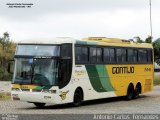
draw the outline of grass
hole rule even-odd
[[[155,76],[154,83],[154,85],[160,85],[160,76]]]
[[[10,100],[11,98],[11,94],[8,92],[0,92],[0,100]]]

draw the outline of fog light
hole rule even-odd
[[[19,94],[12,94],[13,101],[14,100],[20,100],[20,99],[18,95]]]
[[[20,89],[18,88],[12,88],[13,91],[20,91]]]
[[[53,90],[43,89],[42,92],[47,93],[56,93],[56,90]]]
[[[50,90],[51,93],[56,93],[56,90]]]

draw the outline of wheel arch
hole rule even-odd
[[[128,85],[129,88],[130,84],[134,89],[134,85],[131,81]],[[127,87],[127,89],[128,89],[128,88]]]

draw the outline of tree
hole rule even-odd
[[[7,71],[7,66],[9,61],[13,59],[14,54],[15,50],[15,43],[13,43],[10,39],[9,33],[7,32],[5,32],[1,38],[0,36],[0,80],[6,80],[10,79],[10,76],[8,72]]]
[[[7,58],[11,56],[8,54],[12,51],[10,51],[11,45],[12,44],[10,40],[9,34],[10,33],[6,32],[2,35],[4,36],[0,38],[1,49],[1,53],[0,56],[1,54],[0,58],[1,66],[4,66],[5,68],[5,61],[9,59],[11,58]]]
[[[152,43],[152,36],[148,36],[145,40],[145,43]]]
[[[135,38],[137,43],[144,43],[144,42],[139,36],[135,36],[137,37],[133,37]]]
[[[4,50],[5,48],[6,47],[9,45],[10,45],[10,37],[8,32],[6,32],[4,33],[2,38],[0,38],[0,42]]]
[[[157,64],[160,65],[160,38],[159,38],[153,42],[154,54],[154,59]]]

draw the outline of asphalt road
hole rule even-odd
[[[123,97],[119,97],[103,99],[90,101],[85,102],[79,107],[73,107],[69,104],[61,105],[47,105],[42,109],[35,107],[32,103],[28,103],[19,101],[0,101],[0,113],[3,114],[9,113],[10,114],[109,114],[107,113],[119,114],[132,113],[130,114],[137,113],[151,113],[149,114],[154,113],[152,114],[159,113],[160,115],[160,86],[155,86],[153,91],[152,92],[141,95],[140,98],[134,100],[128,101],[124,100],[124,98]]]

